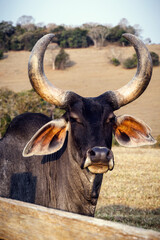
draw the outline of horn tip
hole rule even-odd
[[[123,37],[130,41],[133,39],[137,39],[138,38],[134,35],[130,33],[125,33],[121,35],[123,36]]]

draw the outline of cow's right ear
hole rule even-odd
[[[62,117],[61,119],[53,120],[49,122],[39,129],[27,144],[25,147],[23,151],[23,155],[24,157],[28,157],[34,155],[46,155],[51,154],[56,152],[62,148],[66,138],[68,128],[68,124]]]

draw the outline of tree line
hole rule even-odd
[[[97,47],[101,47],[107,43],[116,43],[120,45],[127,45],[130,43],[126,39],[122,37],[122,34],[127,32],[138,35],[138,30],[134,27],[129,25],[123,20],[118,25],[114,27],[110,27],[106,25],[102,25],[94,23],[90,23],[84,24],[80,27],[58,26],[54,24],[48,24],[46,27],[42,24],[35,24],[31,16],[21,16],[15,27],[11,22],[4,21],[0,22],[0,50],[4,52],[10,50],[26,50],[30,51],[39,38],[48,33],[54,33],[55,35],[53,42],[57,43],[60,47],[65,48],[84,48],[93,45]]]

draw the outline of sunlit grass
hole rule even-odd
[[[113,171],[108,173],[104,175],[103,181],[97,208],[96,217],[98,217],[110,220],[118,221],[129,224],[142,227],[155,229],[160,231],[160,149],[146,148],[128,148],[114,147],[113,150],[115,157],[115,167]]]

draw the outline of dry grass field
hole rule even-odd
[[[118,147],[114,147],[113,150],[115,157],[115,167],[113,171],[105,174],[98,203],[96,215],[107,219],[124,222],[130,224],[160,230],[160,149],[148,148],[143,148],[133,149]],[[133,55],[134,51],[132,47],[125,48],[111,45],[101,49],[90,48],[84,49],[72,49],[66,50],[69,55],[73,65],[64,71],[54,71],[52,68],[52,59],[55,54],[50,47],[47,51],[45,59],[45,72],[50,81],[60,88],[72,90],[83,96],[96,96],[108,90],[116,89],[127,83],[131,79],[135,73],[136,69],[126,70],[121,65],[117,67],[113,66],[109,62],[112,57],[116,57],[121,60]],[[160,67],[154,67],[153,72],[152,80],[144,94],[134,102],[117,111],[116,114],[129,114],[144,120],[152,129],[153,136],[157,137],[160,133]],[[31,89],[27,74],[27,64],[30,53],[23,51],[18,52],[8,52],[5,59],[0,61],[0,87],[6,87],[17,92],[25,90]],[[154,51],[160,55],[160,45],[148,45],[149,51]]]
[[[101,49],[96,49],[93,47],[85,49],[72,49],[66,50],[68,53],[73,64],[64,71],[54,71],[52,68],[52,59],[55,54],[50,47],[46,54],[45,63],[45,71],[48,78],[52,82],[57,86],[64,89],[74,91],[83,96],[96,96],[108,90],[117,89],[128,82],[132,78],[135,73],[136,69],[129,70],[125,70],[121,65],[117,67],[113,66],[109,62],[112,57],[116,57],[121,60],[133,55],[134,51],[133,47],[127,47],[127,48],[110,45]],[[119,110],[116,114],[121,114],[126,113],[142,119],[152,128],[154,136],[160,135],[160,104],[159,106],[160,98],[160,67],[154,67],[152,79],[147,89],[142,96],[132,103]],[[17,92],[24,90],[32,89],[28,79],[27,70],[27,66],[30,53],[23,51],[17,52],[9,52],[6,54],[6,58],[0,61],[0,87],[6,87]],[[150,51],[155,51],[160,57],[160,45],[148,45]]]
[[[98,202],[96,216],[102,218],[110,220],[118,221],[129,224],[143,227],[156,229],[160,231],[160,149],[142,148],[133,148],[113,147],[113,149],[115,160],[115,167],[112,172],[108,172],[104,174],[104,178],[102,184],[100,195]]]

